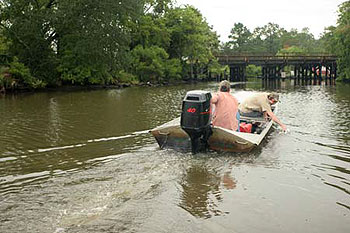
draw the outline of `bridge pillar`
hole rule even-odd
[[[280,79],[282,78],[282,75],[283,65],[279,65],[278,67],[277,65],[277,78]]]
[[[320,82],[321,80],[322,82],[322,65],[320,62],[318,66],[319,68],[319,78],[318,76]]]
[[[266,72],[265,77],[267,80],[270,76],[271,71],[269,66],[266,66]]]
[[[230,81],[234,81],[238,79],[238,72],[237,67],[230,67]]]
[[[308,64],[307,67],[307,78],[308,80],[312,78],[312,65]]]
[[[307,80],[308,80],[308,73],[309,69],[308,71],[308,65],[306,64],[304,64],[304,71],[305,69],[304,75],[304,79]]]
[[[262,78],[265,79],[272,79],[281,78],[281,73],[282,67],[278,65],[265,65],[263,66],[262,67]]]
[[[238,66],[231,66],[230,69],[230,73],[229,78],[230,76],[230,81],[234,82],[241,81],[246,81],[246,67],[245,65],[242,65]]]
[[[330,75],[329,73],[330,79],[335,79],[334,74],[334,63],[331,63],[330,66]]]
[[[262,68],[262,78],[265,79],[267,78],[267,68],[268,67],[264,66]]]
[[[316,64],[312,64],[313,70],[313,79],[315,80],[317,76],[317,65]]]

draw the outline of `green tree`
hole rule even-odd
[[[322,49],[319,42],[315,39],[313,34],[309,32],[309,28],[306,27],[301,30],[301,32],[297,32],[296,28],[295,31],[290,31],[293,33],[285,33],[285,35],[282,40],[286,38],[286,37],[289,38],[289,46],[294,46],[300,48],[307,53],[311,54],[312,53],[320,53]],[[289,47],[285,45],[287,44],[283,44],[283,47]]]
[[[98,1],[90,0],[77,0],[73,1],[63,0],[42,0],[38,1],[16,0],[2,0],[0,7],[0,24],[5,36],[10,43],[9,50],[11,56],[16,56],[29,68],[32,75],[39,78],[52,85],[58,84],[59,81],[82,84],[105,83],[111,82],[111,76],[121,70],[124,65],[125,58],[129,49],[130,37],[130,24],[136,20],[142,13],[144,3],[138,0],[102,0]]]
[[[245,26],[241,23],[235,23],[233,28],[231,29],[231,33],[229,36],[229,40],[228,44],[234,51],[239,53],[240,52],[246,51],[248,50],[247,46],[249,42],[251,39],[252,34],[246,26]]]
[[[8,53],[9,44],[7,40],[6,42],[6,37],[5,39],[4,34],[2,29],[0,26],[0,55],[3,55]],[[1,62],[0,64],[1,66]]]
[[[57,76],[58,75],[54,73],[57,62],[54,52],[51,46],[51,42],[48,38],[48,36],[50,29],[48,17],[50,17],[50,6],[49,1],[36,1],[14,0],[2,0],[0,7],[0,26],[8,42],[9,40],[9,55],[18,57],[19,61],[29,68],[32,75],[38,77],[46,82],[52,83]]]
[[[321,52],[326,53],[336,54],[336,43],[334,34],[335,34],[336,27],[334,26],[330,26],[326,28],[325,29],[319,40],[319,45],[322,49],[321,48]]]
[[[104,84],[112,82],[111,75],[114,76],[127,64],[124,63],[127,59],[130,41],[130,26],[142,13],[142,9],[143,5],[137,0],[122,0],[118,1],[108,0],[102,0],[97,2],[93,0],[75,0],[73,3],[67,0],[63,0],[58,3],[56,33],[57,39],[56,45],[60,62],[59,70],[62,76],[63,81],[76,83],[75,78],[76,76],[79,84],[92,84],[99,83]]]
[[[307,54],[306,50],[296,46],[291,46],[291,47],[280,49],[276,55],[281,55],[279,56],[286,55],[305,55]]]
[[[140,81],[145,82],[155,82],[160,83],[164,81],[169,81],[172,79],[177,79],[180,77],[181,67],[177,59],[172,59],[168,60],[169,56],[164,49],[156,46],[152,46],[147,48],[145,48],[139,45],[133,49],[132,53],[134,58],[134,62],[133,62],[136,75],[138,76]]]
[[[275,54],[283,49],[289,52],[296,48],[300,48],[304,54],[321,53],[325,51],[322,41],[316,40],[308,28],[303,28],[299,33],[297,29],[292,29],[288,31],[276,24],[272,23],[256,28],[251,33],[242,23],[235,23],[229,36],[229,41],[221,46],[221,52],[225,54],[240,53],[253,53],[257,54],[268,53],[272,55]],[[289,50],[290,46],[293,49]]]
[[[148,14],[141,17],[140,21],[136,23],[133,29],[132,36],[131,49],[138,45],[142,45],[143,47],[156,46],[161,47],[165,49],[169,47],[170,43],[170,31],[165,25],[165,21],[164,17],[155,17],[151,14]]]
[[[173,0],[144,0],[144,14],[151,14],[156,16],[160,16],[164,14],[166,12],[173,6]]]
[[[299,42],[298,47],[299,47],[310,53],[313,53],[318,52],[316,41],[312,33],[310,33],[309,28],[305,27],[307,28],[303,28],[299,34],[298,32],[298,40]]]
[[[282,47],[282,43],[281,38],[286,31],[286,30],[282,28],[277,24],[272,23],[268,23],[268,24],[262,27],[259,27],[255,29],[253,33],[258,40],[258,41],[262,39],[265,50],[265,52],[272,54],[276,54],[278,50]]]
[[[194,79],[197,72],[194,69],[197,68],[197,71],[202,64],[206,65],[214,58],[212,53],[218,46],[218,38],[216,34],[208,24],[198,10],[191,6],[187,6],[184,8],[174,8],[166,14],[166,26],[171,30],[171,40],[168,51],[170,58],[176,58],[180,60],[184,68],[184,71],[189,73],[190,79]]]
[[[340,80],[346,81],[350,81],[350,1],[346,1],[340,5],[339,10],[339,15],[337,23],[338,24],[334,34],[336,46],[336,50],[338,57],[338,62]]]
[[[246,68],[246,73],[247,77],[257,77],[262,75],[262,68],[261,66],[249,65]]]
[[[76,0],[72,1],[66,0],[0,0],[0,49],[12,58],[19,57],[11,67],[17,67],[13,73],[26,86],[67,85],[114,84],[120,82],[154,81],[165,82],[177,79],[182,75],[188,73],[191,79],[196,78],[198,74],[208,71],[209,62],[214,60],[213,52],[217,51],[219,42],[218,37],[197,9],[190,6],[173,8],[173,0]]]
[[[229,36],[229,41],[221,48],[227,53],[230,49],[232,53],[265,53],[276,54],[278,50],[282,47],[283,40],[282,39],[285,34],[286,34],[286,30],[282,28],[278,25],[273,23],[269,23],[263,27],[259,27],[255,28],[252,32],[245,26],[241,23],[235,23],[233,28],[231,29],[231,33]]]

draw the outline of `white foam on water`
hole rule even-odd
[[[14,157],[6,157],[4,158],[0,158],[0,162],[3,162],[15,160],[18,158]]]
[[[136,131],[130,134],[122,136],[116,136],[103,138],[93,139],[88,140],[87,143],[102,142],[106,141],[110,141],[128,138],[136,136],[143,134],[149,133],[149,130],[144,130],[142,131]],[[35,150],[31,149],[26,152],[31,153],[39,152],[39,153],[52,151],[59,150],[69,149],[73,148],[82,147],[88,145],[85,143],[80,143],[82,144],[70,145],[58,147],[47,148],[39,149]],[[0,159],[0,162],[17,159],[18,158],[12,157],[6,157],[8,158]]]
[[[45,152],[57,150],[61,150],[66,149],[80,147],[87,145],[85,144],[76,144],[78,145],[73,145],[58,147],[48,148],[42,149],[38,149],[38,152]]]
[[[92,139],[87,141],[88,143],[95,142],[108,141],[122,139],[132,137],[132,135],[126,135],[124,136],[110,137],[106,138]]]

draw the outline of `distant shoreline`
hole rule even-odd
[[[122,89],[132,87],[153,87],[170,86],[182,84],[187,84],[203,82],[208,82],[208,80],[195,80],[197,81],[191,80],[193,81],[187,80],[188,81],[182,80],[180,80],[175,82],[173,81],[169,83],[165,82],[161,83],[150,83],[152,82],[134,84],[128,83],[123,83],[112,85],[87,85],[83,86],[83,85],[79,86],[71,85],[65,85],[54,87],[48,87],[35,89],[31,88],[26,88],[26,87],[11,89],[7,89],[4,91],[0,91],[0,95],[12,94],[31,93],[49,92],[64,91],[70,92],[71,91],[91,90],[114,89]]]

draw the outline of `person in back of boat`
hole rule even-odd
[[[225,80],[220,83],[219,88],[219,92],[213,95],[211,100],[212,108],[214,111],[212,121],[213,126],[216,126],[236,131],[238,130],[239,123],[237,119],[238,107],[238,101],[235,97],[230,94],[230,81]]]
[[[258,93],[251,96],[244,100],[239,106],[239,112],[241,116],[252,117],[265,117],[265,119],[271,118],[273,121],[280,125],[283,130],[286,131],[287,129],[285,125],[280,121],[272,111],[271,106],[279,101],[279,96],[277,93],[271,92],[273,93]]]

